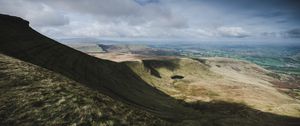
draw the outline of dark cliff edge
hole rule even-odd
[[[174,103],[175,101],[163,93],[147,84],[128,67],[124,64],[99,59],[88,55],[52,40],[30,28],[27,21],[15,17],[4,15],[0,15],[0,35],[1,33],[0,52],[2,53],[48,69],[66,76],[91,88],[102,92],[110,96],[132,105],[148,110],[162,117],[170,118],[184,118],[187,110],[180,112],[174,114],[172,111],[185,109],[185,108]]]

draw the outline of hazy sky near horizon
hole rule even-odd
[[[81,37],[104,38],[144,38],[173,39],[220,40],[262,40],[266,41],[287,40],[300,41],[300,1],[294,0],[0,0],[0,13],[19,16],[29,21],[31,26],[40,32],[54,38],[72,38]]]

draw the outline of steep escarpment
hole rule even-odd
[[[175,101],[163,93],[149,85],[138,76],[128,67],[124,64],[117,63],[105,60],[98,59],[83,53],[61,44],[40,34],[29,27],[28,23],[19,18],[2,15],[0,17],[0,32],[1,36],[0,51],[2,53],[51,70],[61,74],[85,85],[93,89],[98,90],[110,96],[132,105],[152,112],[157,115],[167,118],[184,118],[188,111],[180,105],[174,104]],[[178,113],[173,113],[174,109],[178,111]],[[19,23],[24,22],[26,23]]]
[[[168,125],[171,121],[175,125],[253,125],[271,126],[278,125],[299,125],[299,118],[278,115],[257,110],[242,104],[219,101],[209,102],[195,102],[191,104],[183,101],[177,100],[151,85],[148,81],[128,67],[127,63],[118,63],[93,57],[73,49],[44,36],[30,28],[27,21],[20,18],[4,15],[0,15],[0,51],[1,65],[0,70],[1,84],[0,124],[7,125],[21,124],[34,125],[71,125],[75,124],[90,125],[96,125],[104,123],[103,125]],[[161,74],[161,77],[171,74],[170,70],[174,70],[177,66],[169,66],[168,62],[158,63],[156,61],[143,64],[161,73],[161,68],[168,66],[167,74]],[[179,75],[184,77],[179,82],[189,78],[188,75],[194,73],[188,71],[184,73],[177,73],[168,77]],[[208,72],[206,76],[212,76]]]
[[[0,100],[0,125],[78,125],[170,125],[170,123],[152,115],[151,113],[140,110],[113,99],[95,90],[93,90],[68,78],[67,78],[62,75],[23,61],[18,60],[14,58],[0,54],[0,93],[1,91]]]

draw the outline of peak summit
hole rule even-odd
[[[2,14],[0,14],[0,22],[7,23],[11,23],[18,24],[22,25],[29,26],[29,21],[23,19],[19,17],[13,16]]]

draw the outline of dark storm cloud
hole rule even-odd
[[[279,12],[280,11],[284,11],[299,12],[300,1],[296,0],[212,0],[208,2],[220,6],[227,7],[233,9],[237,9],[241,11],[250,10],[260,11],[262,13],[271,11],[275,11]],[[275,13],[271,14],[269,15],[275,15],[273,14]],[[300,15],[296,15],[294,16],[298,16]]]
[[[286,30],[288,31],[274,32],[265,32],[261,34],[262,36],[267,37],[275,37],[279,38],[277,37],[292,38],[300,38],[300,28],[293,28],[295,29]]]
[[[260,13],[256,14],[256,16],[267,18],[279,17],[282,16],[286,15],[286,14],[280,11],[276,11],[272,12]]]
[[[134,1],[141,5],[144,5],[152,3],[158,3],[160,1],[158,0],[136,0]]]
[[[300,38],[300,28],[294,28],[296,29],[292,29],[287,31],[283,33],[286,37],[296,38]]]
[[[298,0],[213,0],[209,1],[206,1],[210,4],[219,7],[224,10],[228,10],[230,12],[234,13],[238,13],[248,15],[255,17],[267,18],[268,19],[277,17],[283,19],[289,19],[291,23],[292,22],[297,23],[299,24],[300,14],[300,1]]]

